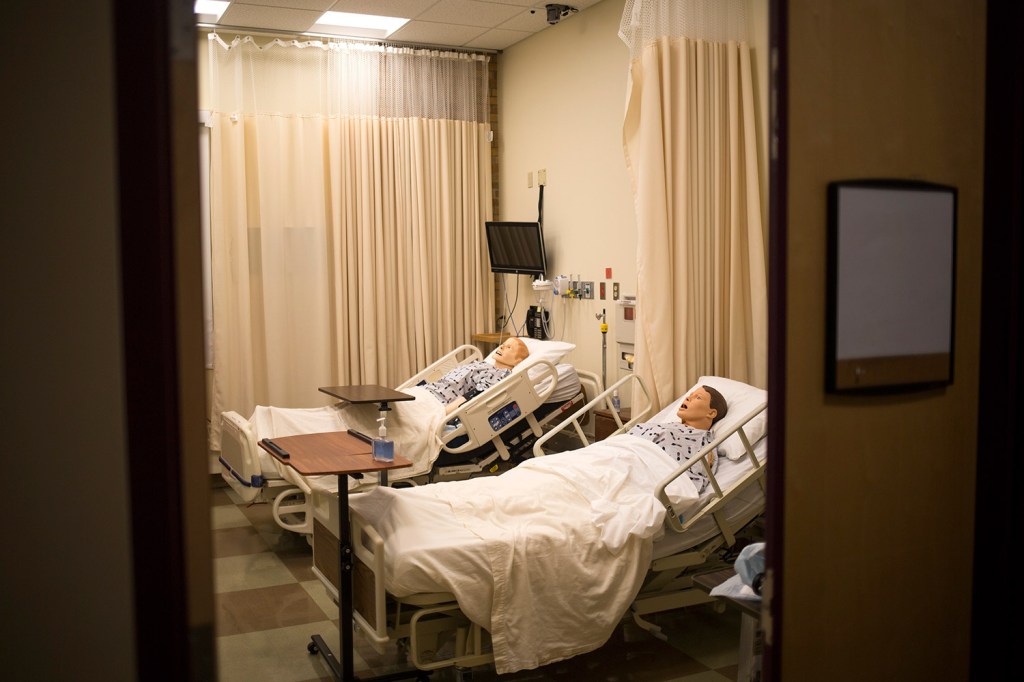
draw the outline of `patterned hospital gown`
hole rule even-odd
[[[500,369],[485,361],[475,361],[451,370],[438,380],[434,382],[424,384],[424,388],[431,392],[442,404],[447,405],[459,397],[472,391],[480,392],[492,386],[510,374],[512,370]]]
[[[674,422],[663,423],[653,422],[644,422],[631,428],[627,433],[652,441],[680,463],[686,462],[703,447],[714,439],[712,430],[703,430]],[[702,462],[693,466],[687,472],[697,489],[701,494],[710,481]],[[718,465],[717,452],[712,464],[712,472],[717,471]]]

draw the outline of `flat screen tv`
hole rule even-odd
[[[542,278],[547,268],[542,227],[539,222],[489,221],[485,223],[488,248],[492,272],[532,275]]]

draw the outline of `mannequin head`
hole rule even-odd
[[[529,351],[525,343],[519,337],[511,337],[501,344],[496,350],[494,354],[494,358],[495,366],[501,369],[506,369],[510,370],[529,356]]]
[[[694,428],[708,430],[718,421],[726,415],[728,407],[724,397],[715,389],[705,385],[695,389],[685,398],[676,414],[683,423]]]

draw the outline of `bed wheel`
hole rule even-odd
[[[309,654],[313,655],[317,654],[319,650],[316,644],[312,641],[307,644],[307,650]]]

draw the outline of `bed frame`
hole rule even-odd
[[[659,639],[668,640],[659,626],[645,619],[647,615],[715,601],[692,581],[694,576],[731,565],[723,556],[729,548],[735,548],[740,536],[764,510],[766,457],[757,457],[743,427],[768,406],[765,402],[745,416],[736,426],[720,434],[684,467],[665,479],[658,488],[658,496],[667,509],[666,532],[685,533],[702,520],[711,516],[718,529],[710,538],[684,550],[652,561],[647,578],[630,608],[635,623]],[[492,663],[487,631],[467,619],[452,594],[444,592],[419,594],[399,599],[387,593],[384,585],[385,565],[384,540],[354,510],[351,514],[353,553],[355,557],[353,576],[353,621],[380,654],[393,642],[406,649],[412,664],[423,672],[453,665],[460,680],[463,668]],[[667,486],[734,433],[739,433],[752,467],[742,478],[723,489],[712,472],[709,476],[714,491],[684,523],[664,491]],[[315,495],[313,539],[314,572],[332,597],[338,601],[338,513],[336,496]],[[614,414],[619,427],[614,433],[623,433],[651,413],[651,405],[641,378],[629,374],[563,420],[555,429],[538,438],[534,446],[534,456],[544,456],[544,447],[571,425],[582,442],[589,445],[585,415],[592,410],[610,406],[612,392],[637,383],[640,397],[648,403],[636,411],[637,415],[624,423]],[[754,485],[760,486],[760,502],[749,506],[742,514],[727,514],[723,507]],[[454,644],[441,656],[441,642],[446,640]]]
[[[417,485],[442,480],[457,480],[483,474],[492,474],[514,464],[513,457],[527,453],[531,444],[542,435],[544,426],[557,423],[586,399],[588,385],[592,394],[600,393],[603,387],[597,375],[579,370],[582,390],[563,403],[549,405],[545,403],[557,387],[558,375],[556,366],[546,360],[536,360],[529,366],[489,388],[448,415],[447,422],[458,419],[458,426],[452,428],[442,425],[434,435],[440,452],[432,470],[420,476],[393,481],[392,485]],[[280,466],[274,463],[283,478],[265,477],[256,435],[248,419],[231,410],[221,414],[221,476],[245,502],[272,499],[274,519],[283,529],[308,536],[313,532],[312,489],[304,480],[284,477]],[[461,345],[397,386],[400,390],[436,380],[458,365],[483,359],[481,351],[474,345]],[[365,489],[376,485],[376,481],[367,480]]]

